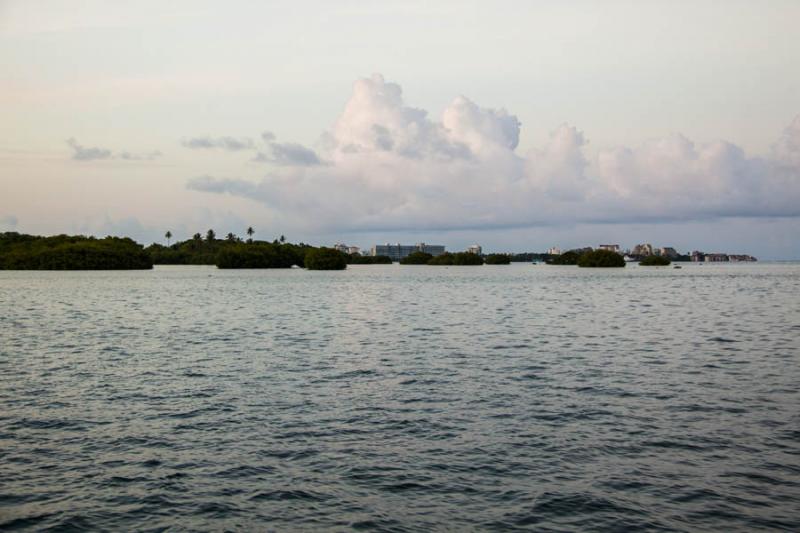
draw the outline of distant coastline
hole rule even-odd
[[[363,255],[354,247],[317,247],[304,243],[289,243],[283,235],[271,241],[253,239],[254,230],[248,227],[246,240],[231,233],[219,239],[212,229],[205,234],[195,233],[192,238],[171,243],[172,232],[165,233],[166,245],[154,243],[146,247],[127,237],[110,237],[101,238],[79,235],[35,236],[13,232],[0,233],[0,270],[121,270],[152,269],[154,265],[213,265],[223,269],[248,268],[284,268],[299,267],[314,270],[341,270],[352,264],[392,264],[392,258],[386,255]],[[750,255],[695,252],[680,255],[671,248],[655,249],[649,245],[638,245],[631,251],[622,252],[617,245],[600,245],[596,249],[587,247],[563,252],[553,247],[545,253],[532,252],[483,254],[479,245],[473,245],[465,252],[445,252],[443,246],[436,246],[437,255],[425,252],[423,247],[404,256],[399,263],[411,265],[457,266],[506,265],[515,262],[543,262],[555,265],[578,265],[581,258],[590,252],[612,253],[627,261],[642,261],[650,257],[663,257],[669,261],[720,262],[749,262],[758,260]],[[580,266],[613,266],[607,262],[599,263],[587,260]],[[645,264],[666,264],[659,261],[645,261]],[[614,266],[625,266],[613,259]]]

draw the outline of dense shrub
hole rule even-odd
[[[347,268],[347,254],[331,248],[321,248],[313,248],[308,250],[305,257],[305,267],[310,270],[342,270]]]
[[[466,252],[458,252],[453,255],[453,265],[460,266],[474,266],[483,265],[483,258],[479,255],[474,253]]]
[[[400,260],[400,264],[405,265],[422,265],[427,264],[433,257],[432,255],[424,252],[417,251],[410,254],[404,258]]]
[[[573,251],[568,251],[553,257],[546,263],[553,265],[576,265],[581,255],[577,252]]]
[[[615,252],[607,250],[592,250],[581,255],[577,263],[579,267],[625,267],[626,265],[623,256]]]
[[[0,234],[0,269],[37,270],[112,270],[151,269],[153,264],[149,254],[136,242],[128,238],[107,237],[101,240],[93,237],[63,235],[48,237],[25,235],[12,232]]]
[[[489,254],[485,259],[485,263],[491,265],[506,265],[510,264],[511,260],[511,256],[504,254]]]
[[[483,265],[483,260],[481,256],[477,254],[466,252],[462,252],[452,253],[446,252],[429,260],[428,264],[436,266],[456,266],[479,265]]]
[[[390,257],[384,255],[370,256],[365,256],[358,254],[351,254],[349,257],[349,264],[392,264],[392,261]]]
[[[639,263],[642,266],[666,266],[672,263],[671,262],[670,259],[666,257],[654,255],[650,255],[642,259]]]
[[[298,263],[302,263],[290,246],[270,243],[255,243],[251,244],[238,243],[222,247],[216,254],[216,264],[219,269],[265,268],[289,268]]]

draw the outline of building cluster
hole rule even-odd
[[[352,246],[342,243],[337,243],[332,247],[339,251],[349,254],[359,254],[375,256],[388,256],[393,262],[397,262],[415,252],[422,252],[437,256],[445,253],[446,249],[444,245],[435,245],[424,243],[419,243],[412,245],[406,245],[398,243],[392,244],[389,243],[373,245],[369,251],[362,252],[358,246]],[[465,251],[479,255],[483,255],[482,247],[478,244],[472,244]]]
[[[377,244],[371,247],[371,256],[387,256],[396,262],[415,252],[422,252],[437,256],[445,253],[445,246],[441,245],[431,245],[424,243],[418,243],[414,245],[390,244]]]
[[[705,253],[698,251],[693,251],[690,255],[691,261],[696,262],[753,262],[758,260],[755,257],[744,254]]]
[[[343,243],[336,243],[333,248],[344,253],[352,255],[353,254],[360,254],[360,248],[357,246],[350,246]]]
[[[631,261],[635,261],[650,256],[660,256],[675,260],[683,257],[685,261],[686,256],[682,256],[674,247],[656,247],[649,243],[636,244],[632,249],[622,250],[619,244],[598,244],[597,249],[610,251],[624,255],[626,260]],[[749,255],[741,254],[706,253],[698,251],[693,251],[689,256],[692,261],[697,262],[741,262],[758,261],[755,257]],[[547,250],[548,255],[558,255],[562,253],[561,249],[557,247],[553,247]],[[580,253],[593,250],[590,247],[571,250]]]

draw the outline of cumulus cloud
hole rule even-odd
[[[229,151],[235,151],[252,150],[256,148],[255,144],[251,138],[237,138],[225,136],[216,138],[208,137],[196,137],[183,139],[181,143],[184,147],[192,149],[221,149]]]
[[[159,151],[154,151],[142,153],[134,153],[125,151],[115,154],[109,149],[97,147],[86,147],[82,145],[74,138],[70,138],[66,142],[73,151],[72,159],[80,161],[105,160],[112,158],[133,161],[148,161],[156,159],[164,155]]]
[[[730,217],[800,216],[800,118],[795,119],[765,157],[752,157],[730,142],[697,143],[679,134],[651,140],[636,147],[620,147],[589,154],[589,139],[571,124],[558,126],[544,145],[518,155],[520,120],[504,109],[485,108],[460,95],[445,108],[439,120],[431,119],[426,111],[405,105],[400,86],[375,75],[357,81],[341,115],[319,141],[320,155],[299,145],[275,143],[271,134],[264,138],[272,152],[258,157],[279,164],[260,182],[201,177],[188,182],[193,190],[231,194],[257,200],[294,224],[346,231],[525,227],[563,223],[665,222]]]

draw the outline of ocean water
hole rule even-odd
[[[0,529],[125,530],[366,530],[709,531],[800,530],[800,264],[686,265],[683,269],[630,267],[618,271],[517,264],[479,267],[354,266],[343,272],[271,271],[221,271],[211,267],[163,267],[141,272],[0,272]]]

